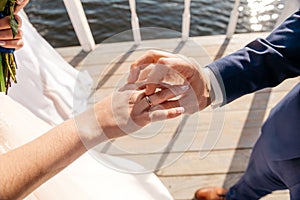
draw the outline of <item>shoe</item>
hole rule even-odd
[[[201,188],[195,192],[194,199],[195,200],[226,200],[225,195],[229,191],[223,188],[217,187],[207,187],[205,188]]]

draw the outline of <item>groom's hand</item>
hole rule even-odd
[[[169,82],[175,81],[177,85],[179,77],[183,80],[181,84],[190,85],[190,91],[183,96],[180,100],[180,106],[184,107],[187,113],[191,114],[207,107],[211,103],[209,93],[210,95],[210,85],[208,77],[203,70],[199,68],[192,62],[188,59],[178,55],[160,51],[155,51],[153,50],[148,52],[136,60],[131,66],[130,74],[128,78],[128,82],[133,83],[139,80],[146,80],[147,84],[145,91],[146,95],[150,95],[154,93],[159,85],[160,85],[165,81]]]
[[[22,21],[20,17],[16,15],[15,16],[15,17],[18,22],[18,34],[13,39],[12,29],[11,31],[10,24],[10,17],[8,16],[5,17],[0,19],[0,46],[7,48],[21,49],[19,48],[23,47],[23,42],[22,37],[23,33],[21,29],[22,23]]]

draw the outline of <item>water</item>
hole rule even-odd
[[[62,0],[45,0],[41,2],[40,0],[31,0],[25,9],[32,23],[43,36],[55,47],[78,45],[79,44],[70,21],[67,14]],[[129,2],[126,0],[82,0],[83,5],[96,43],[100,43],[107,38],[131,28]],[[190,35],[195,36],[225,34],[230,14],[234,4],[234,0],[191,0],[191,24]],[[239,8],[240,13],[236,31],[238,33],[258,31],[270,31],[273,27],[284,6],[284,0],[242,0]],[[166,1],[160,0],[136,0],[137,6],[137,13],[139,17],[141,27],[158,27],[181,31],[181,23],[184,4],[184,0],[170,0]],[[167,37],[165,34],[160,37]]]

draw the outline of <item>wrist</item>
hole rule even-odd
[[[220,84],[212,70],[208,67],[205,67],[204,70],[207,75],[208,78],[210,82],[210,88],[211,88],[210,92],[211,104],[213,108],[215,108],[219,107],[223,104],[224,98],[224,96],[220,86]]]
[[[82,142],[87,149],[90,149],[102,142],[108,140],[103,133],[103,131],[100,125],[99,124],[98,119],[94,106],[93,107],[80,114],[75,117],[74,118],[75,124],[77,128],[77,132]]]
[[[209,98],[210,104],[213,104],[215,101],[215,93],[211,83],[210,77],[210,73],[208,68],[206,66],[205,68],[204,66],[203,71],[205,75],[206,82],[207,88],[209,94]]]
[[[189,61],[195,66],[197,71],[198,71],[199,77],[197,77],[195,78],[199,80],[194,82],[198,84],[195,86],[194,86],[196,93],[199,93],[198,98],[199,105],[200,111],[208,106],[214,101],[215,97],[213,89],[211,86],[210,78],[208,70],[204,67],[200,66],[200,64],[193,58],[189,58]]]
[[[116,103],[118,97],[113,98],[113,95],[110,95],[103,100],[99,102],[97,102],[94,106],[95,115],[97,123],[102,134],[106,139],[107,140],[116,138],[121,137],[128,134],[130,132],[126,132],[126,127],[122,127],[128,125],[122,123],[123,112],[122,108],[123,109],[127,108],[125,104],[114,103],[118,106],[113,106],[113,99]]]

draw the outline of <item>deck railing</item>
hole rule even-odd
[[[182,40],[184,41],[188,40],[189,36],[190,28],[190,4],[191,0],[185,0],[184,3],[184,10],[182,18]]]
[[[135,0],[129,0],[129,2],[131,13],[131,23],[133,34],[134,40],[136,45],[140,44],[141,40],[141,36],[140,32],[139,21],[136,11],[136,4]]]
[[[95,47],[95,42],[91,31],[83,8],[80,0],[63,0],[67,10],[69,16],[75,31],[78,39],[83,50],[87,52],[92,51]],[[140,44],[141,40],[139,21],[136,11],[136,4],[135,0],[129,0],[129,2],[131,13],[131,24],[133,32],[133,37],[136,44]],[[182,17],[182,40],[184,41],[188,40],[189,36],[190,28],[190,6],[191,0],[184,0],[184,11]],[[238,20],[240,0],[236,0],[232,11],[231,12],[230,19],[227,27],[226,38],[230,39],[234,33],[236,29],[237,20]],[[300,4],[300,0],[290,0],[285,2],[286,5],[278,21],[279,22],[283,21],[285,17],[286,17],[299,8]]]
[[[231,12],[231,13],[228,26],[227,28],[226,37],[228,39],[230,39],[233,35],[236,29],[237,22],[239,14],[239,9],[238,9],[240,4],[240,0],[235,0],[235,3],[232,11]]]
[[[78,39],[83,50],[84,51],[88,52],[94,49],[95,45],[95,42],[93,37],[86,17],[80,0],[63,0],[75,31]],[[129,2],[131,13],[131,25],[132,27],[134,40],[137,45],[141,42],[141,36],[140,31],[139,20],[136,11],[136,4],[135,0],[129,0]],[[190,31],[190,6],[191,0],[184,0],[184,11],[182,17],[182,40],[184,41],[188,40]],[[241,0],[235,0],[235,4],[230,17],[229,24],[228,24],[226,37],[231,38],[235,31],[237,21],[239,13],[238,8]]]
[[[92,51],[95,47],[95,42],[90,28],[83,8],[80,0],[63,0],[69,16],[74,29],[80,44],[83,50],[83,51],[87,52]]]

